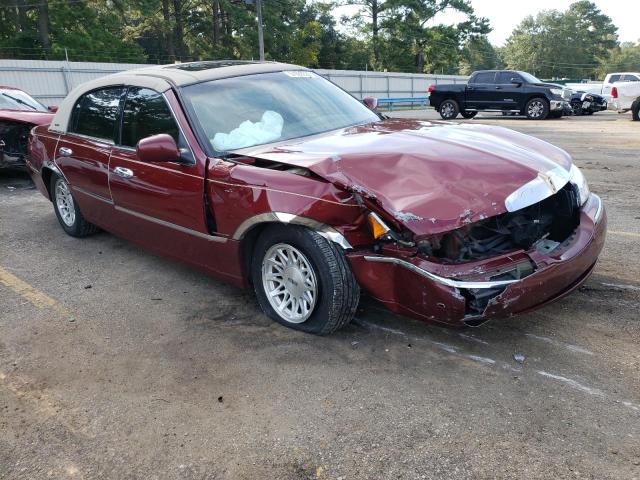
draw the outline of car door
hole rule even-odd
[[[68,181],[74,194],[76,200],[87,219],[101,225],[112,210],[112,201],[108,181],[108,164],[119,122],[120,105],[125,89],[120,86],[102,88],[88,92],[79,98],[73,108],[66,134],[60,136],[55,154],[56,164]]]
[[[498,72],[495,81],[495,87],[493,93],[493,99],[492,108],[495,108],[503,110],[514,110],[519,109],[518,106],[524,96],[524,81],[517,73],[510,71],[503,72]],[[518,83],[511,82],[514,78]]]
[[[199,263],[204,255],[202,242],[223,240],[209,233],[204,208],[204,164],[197,161],[167,100],[168,95],[175,101],[172,93],[163,94],[147,88],[128,87],[123,106],[121,132],[111,155],[109,163],[109,184],[116,212],[120,221],[113,228],[120,234],[152,249],[192,263]],[[136,145],[141,139],[161,133],[170,134],[181,148],[183,155],[179,161],[158,163],[141,161],[136,152]]]
[[[491,104],[495,87],[495,72],[491,71],[489,72],[479,72],[474,75],[467,86],[466,101],[466,107],[472,109],[477,109],[479,110],[491,108]]]

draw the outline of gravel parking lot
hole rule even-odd
[[[448,330],[393,315],[365,298],[354,324],[329,337],[314,337],[283,328],[262,316],[252,295],[104,233],[80,240],[65,235],[57,223],[52,207],[22,175],[0,173],[0,479],[76,478],[81,479],[406,479],[563,478],[640,479],[640,123],[606,111],[592,116],[539,121],[488,115],[469,120],[513,128],[551,142],[569,151],[607,207],[610,233],[599,265],[587,284],[572,295],[537,312],[463,331]],[[434,111],[396,111],[393,115],[435,119]]]

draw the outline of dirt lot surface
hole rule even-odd
[[[470,120],[515,128],[568,149],[608,208],[610,234],[598,268],[585,286],[569,297],[538,312],[464,331],[446,330],[390,314],[371,301],[363,300],[355,323],[330,337],[313,337],[277,326],[260,313],[252,295],[152,254],[104,232],[80,241],[63,234],[50,205],[23,176],[0,173],[0,479],[412,479],[559,478],[640,479],[640,124],[626,116],[602,113],[591,116],[539,122],[490,116]],[[434,119],[433,112],[407,111],[395,115]],[[513,355],[525,356],[521,365]]]

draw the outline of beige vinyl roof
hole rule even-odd
[[[57,112],[48,130],[58,133],[66,133],[71,112],[79,97],[85,93],[97,88],[123,85],[149,88],[162,93],[170,89],[174,85],[180,87],[196,83],[213,80],[254,74],[274,72],[288,70],[308,70],[303,67],[283,63],[222,60],[220,61],[206,61],[145,67],[139,69],[129,70],[109,75],[84,83],[73,89],[61,103]]]

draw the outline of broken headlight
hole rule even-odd
[[[584,205],[590,195],[590,191],[588,185],[584,176],[578,167],[574,164],[572,164],[570,170],[570,177],[569,181],[576,187],[579,196],[578,200],[580,206]]]

